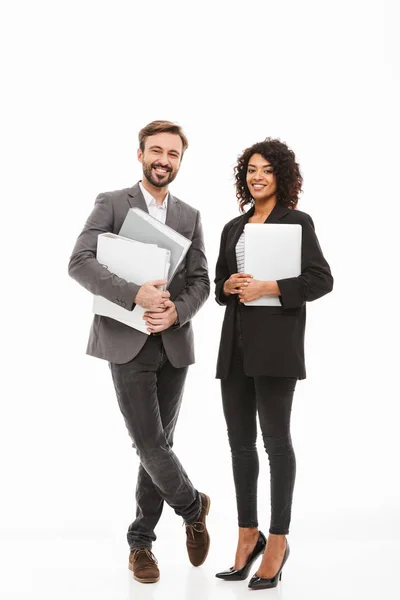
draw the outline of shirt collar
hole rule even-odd
[[[157,205],[156,201],[152,195],[146,190],[142,184],[140,180],[139,185],[140,189],[143,195],[146,202],[148,208],[151,206],[157,206],[157,208],[165,210],[167,209],[167,207],[169,192],[161,205]]]

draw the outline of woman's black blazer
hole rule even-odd
[[[237,273],[237,267],[235,247],[246,223],[254,212],[254,207],[244,214],[228,222],[223,229],[218,260],[216,266],[215,289],[216,301],[221,305],[226,305],[217,364],[216,378],[224,379],[228,376],[235,333],[235,325],[236,311],[240,311],[243,345],[244,371],[249,376],[277,376],[304,379],[306,375],[304,355],[304,340],[306,316],[306,302],[315,300],[330,292],[333,287],[333,280],[328,263],[324,257],[314,230],[314,225],[310,216],[302,211],[287,208],[278,202],[264,223],[275,223],[298,224],[302,226],[302,261],[301,276],[279,280],[280,298],[281,306],[267,307],[246,306],[239,303],[237,294],[225,296],[223,292],[223,284],[232,274]]]

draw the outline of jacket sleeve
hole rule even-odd
[[[227,305],[232,299],[232,295],[226,296],[223,291],[224,284],[227,279],[229,279],[230,275],[226,258],[226,243],[228,231],[228,225],[225,225],[221,235],[221,237],[219,253],[216,265],[216,273],[214,281],[215,285],[215,300],[220,305]]]
[[[208,298],[210,291],[210,282],[208,272],[207,262],[205,254],[203,235],[200,213],[198,212],[191,245],[186,256],[185,273],[186,284],[184,290],[178,294],[174,301],[179,321],[178,328],[184,325],[191,320]]]
[[[140,286],[117,276],[104,267],[96,260],[97,240],[99,234],[113,231],[114,214],[111,200],[107,194],[100,194],[97,198],[93,209],[85,224],[85,225],[76,242],[69,261],[68,272],[71,277],[93,294],[101,296],[129,310],[135,307],[134,299],[139,291]]]
[[[281,293],[280,300],[283,308],[296,308],[301,306],[306,302],[315,300],[330,292],[333,288],[333,278],[328,264],[324,257],[316,235],[313,222],[310,216],[306,214],[306,219],[302,224],[302,273],[297,277],[281,279],[277,281]]]

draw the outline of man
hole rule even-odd
[[[181,402],[188,366],[194,363],[193,333],[190,321],[207,299],[210,289],[199,211],[171,195],[167,189],[178,173],[183,155],[188,145],[187,138],[179,126],[167,121],[153,121],[139,132],[138,160],[142,163],[143,179],[132,188],[100,194],[74,248],[69,265],[69,274],[93,294],[100,295],[131,311],[137,304],[146,309],[144,316],[149,336],[112,319],[95,314],[86,353],[109,362],[119,406],[140,461],[136,492],[136,518],[129,528],[127,537],[130,548],[129,567],[138,582],[154,582],[159,580],[159,569],[151,549],[156,537],[154,531],[161,515],[165,500],[186,523],[187,549],[190,561],[195,566],[202,565],[210,548],[206,520],[210,505],[210,498],[194,488],[179,460],[172,450],[173,436]],[[130,207],[139,207],[193,241],[167,292],[159,289],[166,281],[150,281],[140,286],[120,278],[103,268],[96,259],[97,236],[105,232],[118,233]]]

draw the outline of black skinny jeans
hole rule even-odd
[[[243,367],[242,341],[239,311],[237,311],[236,337],[228,378],[221,380],[222,399],[232,457],[233,472],[236,494],[239,527],[258,527],[257,506],[257,483],[259,471],[259,460],[256,446],[257,428],[256,417],[258,413],[264,446],[269,458],[271,494],[271,519],[269,532],[275,534],[287,534],[289,530],[296,466],[295,456],[290,435],[290,421],[293,397],[297,379],[291,378],[262,376],[258,377],[250,377],[245,374]]]

